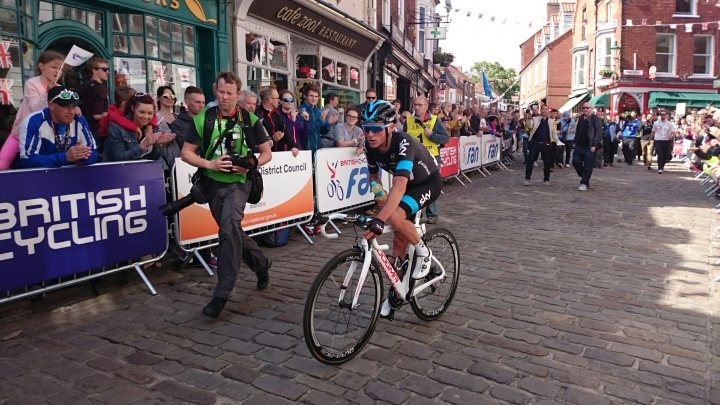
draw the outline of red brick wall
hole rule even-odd
[[[713,75],[717,76],[720,72],[720,57],[719,46],[720,36],[717,25],[720,20],[720,7],[715,7],[715,1],[707,2],[703,0],[697,0],[697,13],[700,18],[674,18],[675,0],[633,0],[624,2],[622,21],[624,25],[627,19],[632,19],[634,25],[641,25],[643,17],[647,19],[647,23],[653,26],[641,27],[624,27],[622,31],[622,56],[624,69],[632,69],[633,53],[637,53],[638,69],[646,70],[656,62],[655,50],[656,42],[656,33],[672,33],[676,35],[676,76],[692,75],[693,63],[694,35],[712,35],[714,39],[714,46],[715,58]],[[684,23],[701,23],[710,22],[708,30],[703,31],[701,25],[693,25],[693,33],[686,33]],[[656,20],[664,24],[677,24],[677,29],[673,30],[666,26],[654,27]]]
[[[535,55],[535,33],[533,33],[527,40],[520,45],[521,59],[520,70],[525,69]]]
[[[409,25],[408,22],[414,22],[416,19],[416,0],[405,0],[404,7],[405,11],[404,16],[404,21],[405,27],[399,27],[398,14],[398,0],[390,0],[391,22],[402,30],[405,37],[412,40],[411,32],[414,28],[412,24]],[[378,27],[376,28],[382,28],[382,12],[383,4],[382,0],[376,0],[376,8]]]
[[[571,33],[566,33],[554,41],[551,45],[548,55],[548,72],[547,85],[548,103],[551,107],[558,108],[566,102],[571,91],[572,65],[572,57],[570,53],[573,38]]]

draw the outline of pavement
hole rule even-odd
[[[50,293],[39,301],[21,300],[0,307],[0,403],[123,403],[280,404],[297,402],[327,405],[336,403],[579,404],[695,404],[720,403],[718,339],[718,295],[713,280],[718,274],[718,222],[713,199],[704,197],[701,186],[674,161],[661,176],[638,165],[621,164],[595,171],[589,192],[577,192],[578,178],[572,169],[555,169],[549,186],[541,185],[542,168],[535,168],[532,186],[523,187],[523,166],[517,163],[510,171],[496,171],[487,179],[474,175],[469,185],[450,184],[440,202],[440,226],[449,227],[459,240],[462,264],[459,289],[447,313],[438,321],[423,323],[405,306],[392,321],[381,320],[370,342],[356,358],[340,366],[326,366],[312,359],[303,341],[301,321],[306,292],[322,265],[334,254],[352,244],[350,227],[339,240],[320,240],[312,247],[295,234],[288,246],[265,251],[274,259],[269,289],[256,292],[254,275],[244,268],[229,305],[217,321],[203,317],[200,312],[209,299],[216,280],[197,267],[176,271],[167,266],[148,272],[159,294],[151,297],[134,273],[124,285],[111,276],[98,285],[97,297],[87,284]]]

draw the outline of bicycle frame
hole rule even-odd
[[[390,248],[387,244],[379,245],[375,237],[369,244],[365,238],[361,238],[358,245],[363,250],[363,264],[356,288],[353,294],[351,309],[357,309],[359,297],[370,267],[373,256],[385,275],[400,298],[405,301],[409,301],[414,296],[444,278],[446,274],[445,270],[441,263],[433,256],[432,260],[441,271],[438,276],[417,286],[413,285],[415,281],[411,275],[413,270],[407,270],[402,281],[384,252]],[[352,262],[340,288],[340,293],[338,299],[338,305],[342,303],[346,293],[350,286],[350,282],[357,268],[357,262]],[[328,216],[328,224],[334,219],[345,219],[347,214],[336,213]],[[416,228],[420,235],[424,234],[424,226],[419,223],[419,215],[415,222]],[[411,264],[414,254],[414,246],[408,245],[408,259]],[[324,236],[330,238],[337,238],[337,234],[326,234],[324,225],[320,233]],[[393,229],[386,225],[383,234]]]

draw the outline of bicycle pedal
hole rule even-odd
[[[383,319],[388,319],[386,320],[393,321],[394,319],[394,313],[395,311],[391,309],[390,313],[389,314],[384,316],[384,315],[381,314],[379,317]]]

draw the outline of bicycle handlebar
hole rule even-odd
[[[326,233],[326,226],[334,220],[342,220],[353,223],[355,225],[363,229],[367,229],[367,225],[372,217],[360,215],[353,215],[342,213],[333,213],[321,218],[322,224],[320,228],[320,232],[323,237],[330,239],[335,239],[340,236],[336,233]],[[389,245],[379,245],[376,238],[372,238],[369,242],[374,249],[379,250],[385,250],[389,249]],[[388,230],[389,226],[386,226],[386,230]]]

